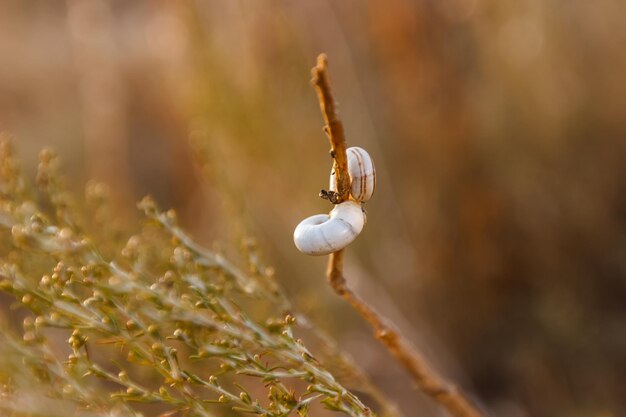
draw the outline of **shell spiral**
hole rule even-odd
[[[348,171],[350,179],[350,191],[351,197],[355,200],[363,202],[367,201],[372,197],[376,184],[376,173],[373,161],[369,154],[363,148],[357,147],[351,147],[346,150],[347,154],[347,159]],[[332,171],[330,177],[330,182],[329,187],[331,191],[336,191],[335,173]]]
[[[294,242],[297,248],[302,252],[309,255],[326,255],[340,250],[351,244],[362,230],[365,223],[365,216],[360,203],[353,201],[347,201],[340,204],[336,205],[329,215],[324,214],[320,214],[309,217],[298,224],[294,232]]]

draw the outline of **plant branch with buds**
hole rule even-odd
[[[139,205],[147,218],[140,231],[122,244],[110,241],[103,225],[88,235],[86,223],[57,175],[57,159],[52,151],[42,152],[38,175],[39,195],[36,200],[24,180],[7,142],[0,141],[0,246],[5,254],[0,255],[0,292],[10,295],[26,310],[21,341],[0,327],[0,411],[18,410],[26,395],[40,389],[68,409],[63,415],[78,415],[78,409],[92,410],[95,415],[139,415],[138,403],[150,403],[165,416],[178,415],[208,417],[217,416],[216,407],[228,407],[233,411],[267,417],[308,416],[310,407],[323,407],[355,417],[373,417],[373,412],[333,376],[297,336],[300,314],[283,312],[285,306],[271,274],[253,273],[195,242],[178,224],[174,210],[163,212],[147,197]],[[32,400],[32,411],[44,415],[46,406]],[[67,349],[53,349],[58,343],[55,334],[67,339]],[[257,263],[254,270],[263,271]]]

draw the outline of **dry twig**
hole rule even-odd
[[[425,358],[384,318],[348,288],[343,273],[343,250],[330,254],[327,272],[327,277],[329,284],[337,294],[344,298],[373,328],[376,337],[412,376],[419,389],[437,402],[454,417],[480,417],[484,415],[467,398],[461,390],[434,371]],[[312,82],[317,92],[323,117],[326,124],[325,129],[331,145],[331,156],[333,156],[337,193],[327,197],[334,205],[347,200],[349,193],[349,182],[346,153],[346,143],[343,126],[337,114],[329,80],[326,55],[322,54],[318,57],[317,64],[312,70],[313,77]]]

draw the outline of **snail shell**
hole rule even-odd
[[[359,201],[364,202],[370,199],[375,189],[376,183],[376,171],[371,157],[363,148],[357,147],[351,147],[346,150],[347,154],[347,159],[348,171],[350,179],[350,193],[353,199]],[[336,185],[334,169],[331,173],[329,186],[331,191],[336,191]]]
[[[294,232],[294,242],[297,248],[302,252],[309,255],[326,255],[341,250],[350,244],[358,235],[362,231],[365,221],[365,215],[362,210],[360,203],[353,201],[347,201],[340,204],[336,205],[329,215],[323,214],[311,216],[299,223]]]

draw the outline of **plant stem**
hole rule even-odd
[[[325,54],[320,54],[317,60],[317,64],[312,70],[312,82],[316,89],[323,117],[325,122],[324,131],[328,136],[331,147],[330,153],[334,160],[333,167],[336,177],[336,192],[325,193],[333,204],[338,204],[345,201],[349,198],[350,182],[347,164],[346,143],[342,121],[338,118],[334,99],[333,98],[327,67],[327,58]]]
[[[454,417],[482,417],[483,413],[472,403],[460,389],[437,373],[423,356],[390,324],[388,320],[378,313],[363,300],[350,290],[343,275],[343,250],[330,254],[327,272],[327,279],[332,289],[352,306],[373,328],[375,336],[410,374],[420,390],[441,405]],[[324,130],[328,135],[334,160],[333,168],[335,172],[337,194],[335,203],[346,201],[349,195],[349,182],[346,153],[346,143],[343,126],[337,114],[328,75],[327,58],[324,53],[317,58],[317,64],[312,70],[313,78],[312,82],[317,92],[321,110],[326,125]]]

